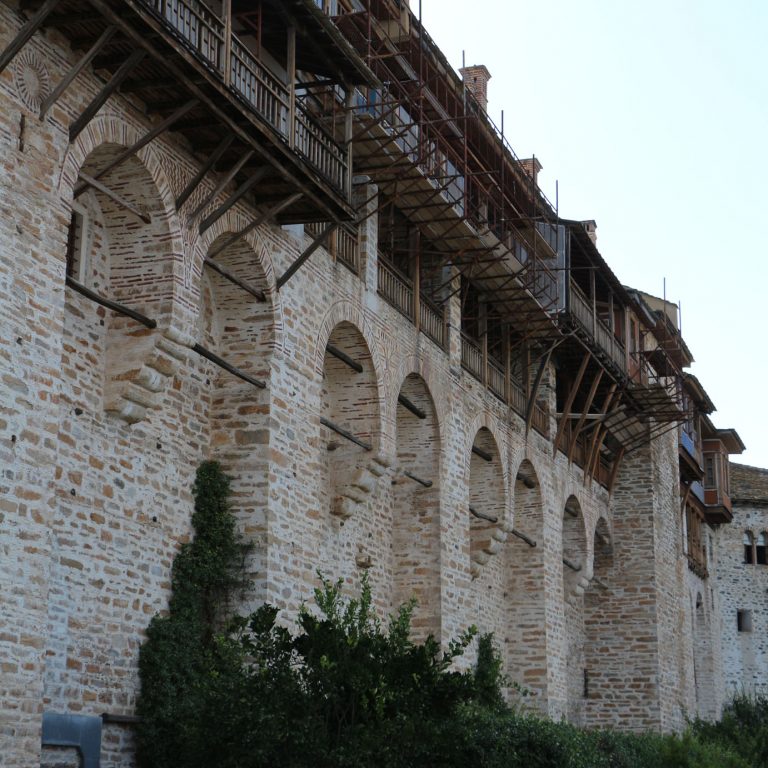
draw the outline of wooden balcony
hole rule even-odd
[[[446,321],[443,312],[423,295],[416,296],[412,281],[387,260],[380,252],[378,258],[378,292],[384,299],[401,313],[423,333],[442,349],[446,349],[447,343]]]
[[[607,360],[620,370],[621,374],[628,375],[626,348],[605,323],[599,319],[592,303],[572,279],[569,285],[569,292],[567,310],[572,318],[591,338],[592,343]]]
[[[356,275],[360,274],[361,265],[360,248],[357,231],[347,226],[335,229],[328,238],[325,247],[333,259],[341,263]],[[318,222],[305,225],[305,232],[313,237],[320,235],[327,226],[327,222]]]
[[[163,22],[167,30],[185,45],[211,72],[255,113],[259,116],[311,166],[340,192],[347,192],[347,164],[345,154],[341,148],[317,121],[298,102],[292,103],[291,89],[254,56],[248,48],[232,33],[227,34],[225,21],[212,14],[200,0],[133,0],[145,7]]]
[[[500,400],[511,407],[520,416],[526,420],[528,413],[528,399],[521,386],[506,373],[502,364],[486,354],[482,343],[462,331],[461,336],[461,366],[475,378],[486,386],[488,390]],[[548,410],[539,402],[535,402],[531,415],[531,426],[547,439],[550,435]]]
[[[222,19],[200,0],[60,0],[56,3],[31,0],[25,5],[34,14],[10,46],[4,67],[38,28],[53,28],[70,41],[77,58],[44,107],[41,119],[58,99],[68,99],[67,86],[83,69],[91,66],[103,83],[97,95],[69,125],[70,142],[76,139],[111,96],[120,95],[150,117],[150,128],[141,146],[167,131],[180,134],[201,163],[204,173],[219,173],[241,191],[228,207],[245,195],[252,205],[275,207],[274,219],[280,223],[352,220],[350,154],[329,131],[334,127],[327,116],[309,109],[296,90],[296,70],[314,65],[329,82],[367,83],[364,65],[329,35],[318,34],[323,24],[336,29],[331,20],[311,5],[294,4],[286,11],[276,1],[265,3],[258,17],[265,31],[263,46],[257,47],[242,18],[242,7],[233,15]],[[285,72],[270,69],[269,46],[275,47],[276,59],[287,61]],[[232,30],[235,23],[251,36],[242,38]],[[191,190],[185,190],[180,206],[191,196]]]

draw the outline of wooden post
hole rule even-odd
[[[289,100],[289,111],[288,142],[291,149],[295,148],[296,127],[296,28],[290,25],[287,30],[287,69]]]
[[[346,170],[345,189],[347,194],[351,199],[352,191],[353,165],[353,122],[354,86],[350,85],[346,87],[345,108],[345,132],[346,162],[347,166]]]
[[[222,64],[223,68],[223,76],[225,86],[231,85],[231,59],[232,37],[232,21],[231,0],[223,0],[222,5],[224,28],[224,37],[223,60]]]
[[[413,257],[412,263],[413,265],[413,301],[414,323],[418,331],[420,327],[420,233],[418,229],[411,233],[411,250]]]
[[[504,400],[508,405],[511,401],[511,358],[510,335],[509,324],[503,324],[503,345],[502,349],[504,372]]]
[[[590,269],[590,288],[592,304],[592,332],[593,338],[596,334],[596,286],[595,269]]]

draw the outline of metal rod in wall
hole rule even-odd
[[[493,458],[492,454],[474,445],[472,447],[472,452],[487,462],[492,462]]]
[[[70,276],[66,276],[66,285],[90,300],[115,312],[133,319],[150,329],[155,329],[157,325],[156,321],[132,309],[98,294],[80,283]]]
[[[354,370],[359,373],[363,373],[363,366],[347,354],[335,346],[329,344],[325,347],[327,352],[341,361]]]
[[[238,378],[251,384],[261,389],[266,389],[266,384],[264,381],[258,380],[229,363],[222,358],[198,344],[194,344],[190,349]]]
[[[408,398],[401,394],[398,397],[398,403],[401,405],[420,419],[426,419],[427,415],[425,411],[419,407]]]
[[[498,518],[494,516],[488,515],[477,510],[477,509],[470,505],[469,508],[470,513],[475,517],[492,523],[498,523]]]
[[[363,441],[347,430],[339,426],[333,422],[323,417],[320,417],[320,423],[327,428],[359,446],[368,451],[372,451],[372,445]]]

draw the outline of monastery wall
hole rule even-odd
[[[717,585],[717,593],[722,606],[723,673],[727,697],[738,693],[768,695],[768,611],[765,606],[768,593],[768,566],[758,560],[750,563],[745,562],[745,542],[751,533],[757,546],[761,533],[768,537],[768,470],[736,464],[731,464],[731,493],[735,518],[731,524],[720,528],[716,536],[719,579]],[[741,623],[737,616],[742,611]]]
[[[275,281],[312,240],[301,229],[266,225],[225,247],[229,235],[246,227],[255,212],[238,203],[200,237],[199,217],[225,199],[208,178],[177,213],[174,200],[199,168],[186,149],[167,133],[109,174],[109,187],[149,222],[94,188],[79,188],[78,173],[93,175],[151,126],[136,103],[113,97],[70,146],[67,127],[99,88],[95,76],[82,74],[44,121],[37,116],[41,101],[73,59],[61,39],[38,34],[0,78],[0,323],[0,572],[0,766],[39,764],[42,712],[132,715],[137,698],[137,652],[151,617],[167,607],[173,557],[190,534],[193,474],[202,459],[217,458],[233,477],[233,504],[246,537],[256,545],[247,566],[252,588],[245,609],[269,600],[290,619],[317,584],[317,570],[356,591],[362,571],[369,570],[377,607],[384,613],[416,595],[415,633],[447,640],[472,624],[494,633],[510,677],[530,692],[524,704],[578,723],[636,728],[678,728],[694,697],[689,622],[679,604],[686,588],[682,562],[675,436],[671,433],[626,459],[612,498],[560,452],[553,458],[551,440],[532,430],[461,367],[459,299],[448,305],[448,352],[436,346],[377,293],[377,217],[365,218],[358,233],[363,264],[359,278],[321,248],[278,293]],[[67,243],[74,197],[80,220],[76,280],[158,322],[152,329],[105,309],[65,285]],[[132,765],[130,727],[110,724],[103,733],[102,766]],[[266,295],[263,303],[203,266],[203,258],[217,251],[216,261]],[[191,350],[196,342],[266,385],[263,389],[233,376]],[[16,34],[18,17],[0,4],[0,49]],[[362,181],[356,191],[365,214],[376,211],[376,189]],[[322,418],[346,428],[371,449],[351,443],[321,423]],[[555,434],[554,368],[544,377]],[[360,363],[360,373],[326,351],[328,343]],[[424,413],[421,419],[398,403],[401,393]]]

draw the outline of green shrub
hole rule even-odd
[[[315,608],[301,608],[296,634],[278,623],[278,611],[267,604],[249,616],[227,619],[245,552],[228,504],[229,481],[215,462],[206,462],[198,470],[195,488],[194,539],[181,549],[174,563],[169,614],[152,619],[139,661],[142,686],[139,704],[138,755],[142,768],[358,768],[464,767],[501,768],[747,768],[768,765],[768,700],[737,698],[728,709],[719,725],[696,722],[683,737],[592,731],[514,712],[504,703],[501,659],[490,636],[479,637],[476,668],[459,672],[454,664],[477,635],[472,627],[444,651],[434,637],[417,644],[410,637],[413,602],[404,606],[384,624],[375,616],[368,579],[363,579],[359,598],[344,599],[340,584],[323,579],[314,596]]]

